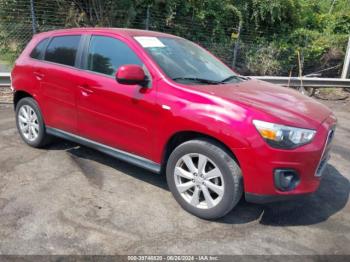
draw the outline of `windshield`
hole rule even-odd
[[[188,83],[201,84],[218,84],[235,81],[236,83],[242,79],[229,68],[204,49],[187,40],[179,38],[161,37],[134,37],[161,68],[167,76],[175,81]]]

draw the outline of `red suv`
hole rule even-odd
[[[225,215],[237,204],[243,193],[248,202],[265,202],[285,199],[314,192],[319,186],[321,176],[329,156],[329,150],[337,120],[327,107],[293,90],[238,75],[203,48],[185,39],[162,33],[138,30],[103,28],[80,28],[75,29],[52,31],[35,35],[18,59],[12,72],[12,82],[18,130],[24,141],[32,147],[41,147],[47,144],[52,136],[68,139],[157,173],[165,172],[169,188],[177,201],[185,210],[202,218],[213,219]]]

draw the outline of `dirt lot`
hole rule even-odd
[[[0,254],[350,254],[350,206],[349,202],[350,178],[350,102],[326,102],[335,111],[339,121],[332,156],[318,192],[300,201],[265,205],[253,205],[242,201],[227,217],[215,222],[205,221],[192,216],[181,209],[168,191],[164,177],[159,176],[114,159],[90,149],[71,143],[60,141],[44,150],[33,149],[23,143],[16,132],[12,105],[0,105]]]

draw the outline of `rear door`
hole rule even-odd
[[[44,58],[45,63],[42,63],[42,67],[35,72],[36,78],[41,81],[42,109],[46,118],[45,121],[47,126],[57,128],[68,132],[75,133],[77,132],[77,113],[76,109],[77,91],[77,76],[80,70],[76,68],[79,58],[78,52],[82,37],[81,35],[61,35],[59,36],[53,36],[47,46]]]
[[[16,88],[23,89],[29,92],[36,100],[39,104],[39,105],[42,110],[42,103],[40,95],[41,95],[40,90],[41,91],[40,87],[42,78],[38,77],[38,73],[42,71],[43,68],[45,68],[45,62],[41,61],[43,60],[44,53],[49,42],[50,38],[48,37],[43,39],[39,39],[34,45],[35,46],[31,51],[28,59],[24,52],[19,58],[16,62],[16,64],[12,73],[12,83]],[[45,118],[45,112],[43,112],[44,120]]]
[[[126,64],[134,64],[142,66],[151,79],[152,78],[147,68],[144,63],[133,49],[128,44],[125,40],[112,35],[110,36],[96,34],[91,36],[84,55],[86,71],[80,75],[78,106],[78,131],[82,136],[107,145],[148,158],[151,157],[153,143],[155,116],[157,111],[156,98],[156,91],[151,82],[147,88],[136,85],[125,85],[118,83],[115,79],[115,74],[119,67]]]

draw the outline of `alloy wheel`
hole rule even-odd
[[[32,141],[36,140],[39,135],[39,124],[37,115],[32,107],[28,105],[24,105],[22,106],[21,106],[18,112],[18,120],[20,131],[22,134],[27,140],[32,142]]]
[[[224,182],[222,173],[216,164],[208,157],[202,154],[194,153],[183,155],[180,159],[179,159],[175,167],[174,173],[175,179],[175,184],[177,189],[180,194],[186,201],[188,203],[196,208],[207,209],[214,207],[222,200],[224,193]]]

